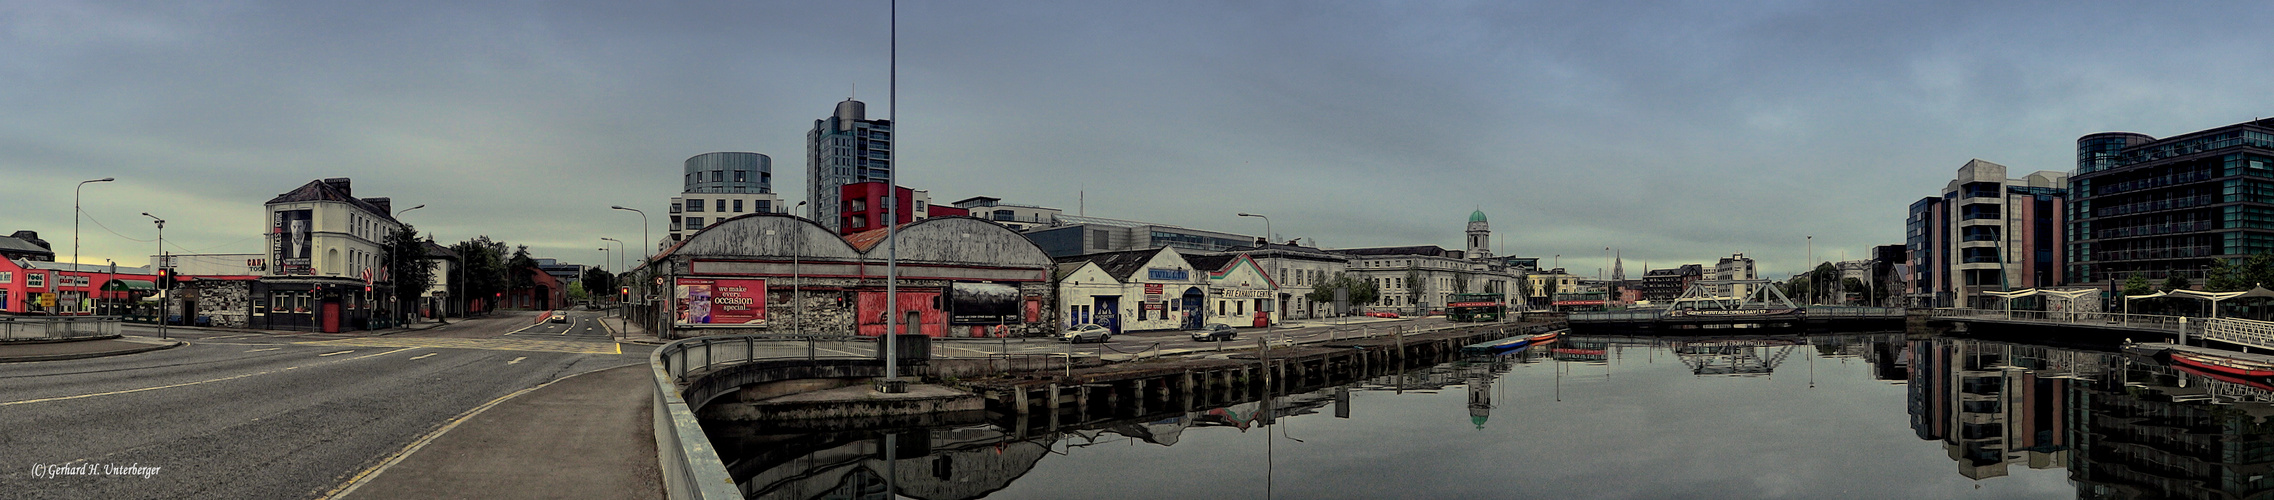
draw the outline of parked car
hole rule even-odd
[[[1084,324],[1072,328],[1060,334],[1058,339],[1073,342],[1105,342],[1109,340],[1112,333],[1110,329],[1100,325],[1092,324]]]
[[[1236,340],[1237,332],[1233,327],[1222,323],[1210,323],[1200,329],[1189,332],[1194,341],[1223,341]]]
[[[1398,313],[1392,312],[1370,312],[1365,315],[1372,317],[1383,318],[1398,318],[1402,317]]]
[[[569,318],[565,311],[553,311],[547,321],[554,323],[568,323]]]

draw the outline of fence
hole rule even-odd
[[[1939,308],[1928,311],[1929,319],[1968,319],[2033,323],[2040,324],[2109,327],[2168,332],[2178,334],[2201,335],[2208,321],[2220,321],[2213,319],[2158,315],[2088,312],[2004,310],[1969,309],[1965,308]]]
[[[0,318],[0,342],[15,341],[45,341],[118,336],[121,332],[121,319],[116,316],[70,316],[36,317],[6,316]]]
[[[2274,349],[2274,322],[2224,318],[2213,318],[2205,321],[2202,338],[2246,346]]]

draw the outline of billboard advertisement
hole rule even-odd
[[[1021,323],[1019,290],[1014,284],[955,282],[951,287],[950,325],[985,325]]]
[[[765,310],[766,279],[699,278],[677,278],[674,295],[677,313],[677,323],[683,325],[729,325],[762,325],[766,323]]]
[[[312,210],[281,210],[272,212],[272,239],[275,246],[274,255],[279,264],[278,274],[291,275],[314,275],[311,262],[312,254]]]

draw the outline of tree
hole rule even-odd
[[[2141,274],[2133,274],[2125,281],[2123,289],[2125,295],[2132,296],[2140,296],[2153,294],[2155,290],[2151,287],[2146,279]]]
[[[464,299],[480,298],[483,302],[485,311],[495,307],[496,298],[505,290],[508,283],[503,251],[504,244],[490,240],[486,235],[478,237],[453,245],[452,249],[459,254],[465,267],[463,283],[454,283],[457,289],[452,291],[452,296]]]
[[[2186,289],[2191,286],[2191,282],[2186,278],[2177,274],[2171,274],[2163,283],[2164,290],[2171,291]]]
[[[435,279],[432,261],[428,259],[426,252],[427,242],[418,238],[414,227],[406,223],[387,236],[388,253],[385,264],[392,283],[398,323],[408,318],[408,313],[433,284]]]
[[[1872,288],[1860,279],[1854,278],[1843,278],[1841,282],[1846,293],[1852,295],[1857,301],[1867,300],[1867,296],[1872,292]]]
[[[589,292],[584,288],[582,280],[575,280],[566,285],[566,297],[572,301],[583,301],[589,299]]]
[[[1417,269],[1409,269],[1405,276],[1404,280],[1407,298],[1406,304],[1418,307],[1421,303],[1424,292],[1422,273]]]
[[[1347,295],[1350,305],[1354,306],[1375,303],[1379,298],[1379,291],[1370,280],[1361,280],[1343,273],[1336,273],[1332,278],[1314,284],[1313,289],[1305,294],[1305,298],[1314,304],[1334,302],[1334,291],[1338,289],[1348,290]],[[1338,315],[1344,311],[1337,311]]]
[[[534,287],[535,283],[530,271],[539,270],[538,265],[529,253],[527,245],[518,245],[505,267],[513,289],[521,289]]]
[[[613,297],[617,292],[617,286],[614,275],[596,267],[586,269],[581,280],[585,289],[595,297]]]

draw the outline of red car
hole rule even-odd
[[[1402,317],[1398,313],[1392,312],[1370,312],[1365,315],[1372,317],[1383,318],[1398,318]]]

